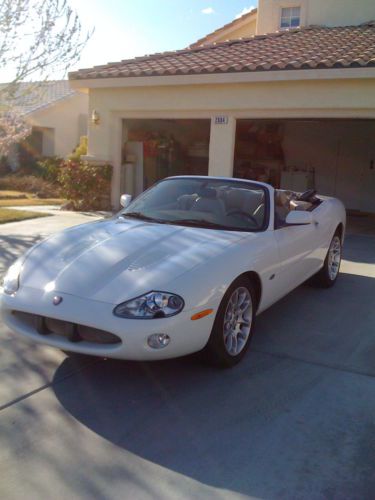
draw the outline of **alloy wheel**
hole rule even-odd
[[[328,255],[328,273],[331,280],[334,281],[338,275],[341,261],[341,242],[339,236],[334,236],[334,237],[331,243]]]
[[[223,332],[225,347],[229,355],[236,356],[244,349],[250,334],[252,322],[253,307],[251,294],[246,287],[239,287],[233,291],[233,292],[229,299],[224,316]]]

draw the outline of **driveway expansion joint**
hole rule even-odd
[[[73,371],[62,377],[56,380],[54,380],[35,389],[4,404],[0,406],[0,412],[18,403],[30,398],[34,395],[39,393],[48,388],[53,387],[70,378],[75,375],[96,364],[102,360],[100,359],[96,359],[85,364],[78,369]]]
[[[253,349],[250,351],[265,355],[267,355],[281,359],[284,359],[311,365],[335,371],[340,372],[372,378],[375,378],[375,373],[352,369],[347,368],[341,365],[333,365],[326,363],[319,362],[301,358],[283,353],[276,353],[255,349]]]

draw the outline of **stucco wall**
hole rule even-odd
[[[27,119],[32,126],[53,129],[53,148],[50,144],[47,150],[52,151],[54,155],[64,157],[71,153],[78,143],[81,135],[85,135],[85,127],[81,126],[83,121],[87,124],[88,104],[88,94],[80,93],[63,100],[54,105],[34,113],[32,115],[28,115]]]
[[[225,33],[221,36],[217,37],[213,40],[214,39],[207,41],[213,41],[217,42],[242,38],[250,37],[256,33],[256,19],[253,19],[246,24],[232,31]]]
[[[311,25],[340,26],[351,25],[357,25],[367,21],[375,20],[375,0],[259,0],[257,30],[257,34],[262,34],[280,30],[279,29],[281,7],[297,6],[301,6],[301,22],[302,26]]]

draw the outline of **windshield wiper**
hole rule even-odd
[[[237,230],[239,229],[233,227],[220,224],[213,222],[208,221],[201,219],[178,219],[170,221],[169,220],[169,224],[179,225],[183,225],[195,227],[199,227],[216,229],[229,230]]]
[[[162,223],[166,223],[166,221],[150,217],[140,212],[130,212],[126,213],[123,213],[119,215],[122,217],[128,217],[145,221],[150,222]]]

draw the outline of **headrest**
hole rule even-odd
[[[275,202],[277,206],[284,206],[290,203],[290,198],[286,192],[284,191],[277,190],[276,193],[276,195]]]
[[[199,197],[212,199],[216,199],[217,197],[217,192],[215,189],[205,187],[207,188],[202,188],[199,192]]]
[[[252,201],[253,200],[259,200],[259,194],[258,194],[247,189],[238,188],[236,189],[232,189],[228,192],[227,197],[227,198],[230,203],[234,203],[237,202],[237,204],[241,204]]]

